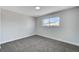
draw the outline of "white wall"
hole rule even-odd
[[[77,45],[79,46],[79,7],[74,7],[76,8],[71,9],[58,12],[50,14],[50,15],[43,16],[38,18],[37,21],[37,34],[43,36],[54,39],[65,42]],[[43,23],[41,22],[43,18],[49,17],[49,16],[53,17],[58,16],[61,18],[61,25],[58,27],[43,27],[41,24]]]
[[[1,18],[2,22],[1,20],[2,30],[2,34],[3,38],[0,40],[0,44],[11,41],[15,40],[26,37],[33,35],[34,35],[35,27],[35,21],[33,17],[28,16],[24,15],[14,12],[2,9],[1,10]]]

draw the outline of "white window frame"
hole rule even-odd
[[[42,26],[49,26],[47,27],[52,26],[60,26],[60,17],[51,17],[43,19],[42,24]],[[56,20],[52,20],[54,21],[52,22],[51,23],[51,18],[54,19],[55,18],[59,18]],[[48,21],[47,22],[47,23],[44,22]],[[57,22],[55,23],[54,24],[55,21]]]

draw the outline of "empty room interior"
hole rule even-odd
[[[0,6],[0,52],[79,52],[79,6]]]

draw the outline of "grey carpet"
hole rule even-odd
[[[58,41],[51,39],[39,36],[35,35],[36,36],[30,36],[32,37],[25,38],[11,42],[4,44],[2,44],[2,49],[0,49],[0,52],[75,52],[79,51],[79,47],[69,44]]]

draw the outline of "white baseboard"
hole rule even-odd
[[[21,37],[9,40],[1,42],[0,41],[0,45],[6,43],[13,41],[22,39],[23,38],[29,37],[34,35],[36,34],[32,34],[30,35]]]
[[[53,39],[63,42],[74,45],[79,46],[79,44],[72,42],[65,40],[59,39],[61,38],[50,37],[45,35],[37,34],[36,35],[37,35],[45,37],[52,39]],[[1,42],[0,43],[1,44],[2,44],[13,41],[18,40],[23,38],[28,37],[35,35],[35,34],[30,35],[19,38],[15,38],[17,39],[7,41]],[[1,49],[1,45],[0,47]]]
[[[77,46],[79,46],[79,44],[75,43],[76,42],[72,42],[65,40],[63,40],[59,38],[51,37],[44,35],[39,34],[37,35],[41,36],[52,39],[63,42],[70,44]]]

